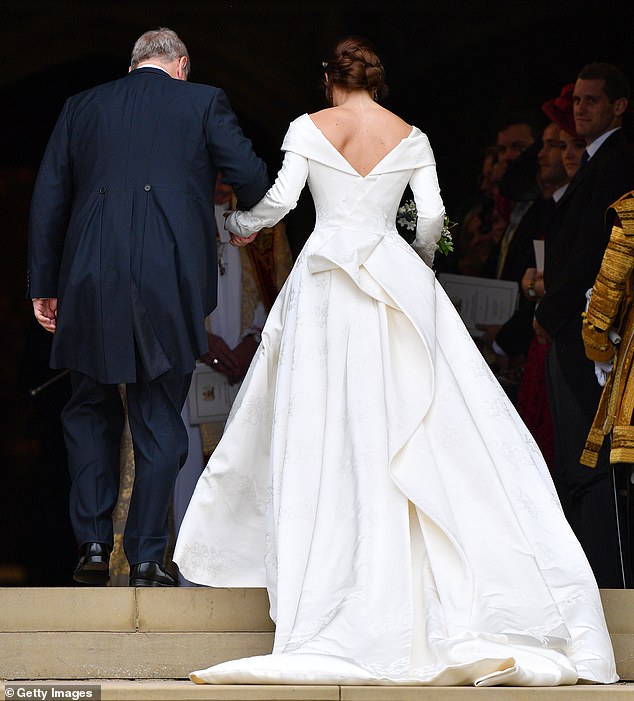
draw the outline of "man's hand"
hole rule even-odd
[[[253,241],[257,237],[258,231],[246,237],[235,235],[237,234],[232,234],[230,240],[230,244],[237,247],[242,247],[247,245]]]
[[[536,268],[528,268],[525,272],[521,282],[521,288],[525,297],[531,301],[535,302],[545,295],[543,272],[538,272]]]
[[[36,319],[44,329],[54,334],[56,330],[57,307],[58,303],[57,298],[36,298],[32,300],[34,313]]]
[[[258,342],[250,335],[245,337],[232,351],[221,337],[207,333],[210,351],[202,356],[201,360],[228,378],[230,384],[235,384],[244,378],[258,346]]]
[[[237,367],[233,357],[233,353],[221,337],[211,333],[207,333],[209,351],[201,356],[201,360],[206,363],[215,370],[229,377],[233,376],[237,370]]]

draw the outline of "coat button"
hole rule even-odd
[[[98,192],[100,193],[98,194],[104,194],[106,192],[106,188],[104,187],[100,187]]]
[[[149,192],[151,189],[151,185],[147,184],[144,186],[144,190],[147,192]]]

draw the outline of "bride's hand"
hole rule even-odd
[[[232,232],[230,230],[227,226],[227,218],[236,210],[229,210],[222,213],[225,219],[224,228],[231,233],[231,237],[229,243],[234,246],[238,247],[242,247],[247,245],[253,241],[257,235],[258,232],[255,232],[246,237],[242,236],[239,236]]]
[[[246,237],[235,235],[237,234],[232,234],[230,240],[230,244],[237,247],[242,247],[247,245],[253,241],[257,237],[258,231]]]

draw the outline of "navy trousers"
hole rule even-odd
[[[148,561],[162,563],[168,539],[168,516],[175,480],[187,455],[189,439],[180,414],[192,379],[190,374],[167,379],[141,380],[126,385],[127,408],[135,459],[135,477],[123,541],[124,551],[130,565]],[[71,479],[70,510],[72,524],[79,545],[89,542],[99,542],[113,546],[112,514],[118,497],[120,476],[120,444],[125,418],[124,408],[117,384],[101,384],[83,373],[71,371],[72,396],[61,415],[67,449]]]

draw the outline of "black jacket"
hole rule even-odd
[[[593,364],[586,359],[581,336],[581,315],[585,307],[587,290],[593,286],[609,237],[611,226],[607,209],[627,191],[634,189],[634,148],[621,128],[605,141],[583,169],[578,172],[559,204],[551,228],[551,235],[546,242],[544,280],[546,293],[536,310],[536,318],[553,338],[560,365],[569,385],[590,412],[595,411],[600,389],[594,378]]]
[[[105,383],[133,382],[137,377],[137,352],[149,377],[187,373],[207,347],[204,319],[216,305],[216,230],[213,199],[217,170],[221,170],[245,207],[255,204],[265,193],[269,184],[265,164],[254,154],[250,141],[244,137],[222,89],[176,80],[157,68],[140,68],[117,80],[81,93],[66,102],[47,147],[36,182],[30,211],[28,297],[58,297],[58,316],[51,357],[51,367],[75,369]]]

